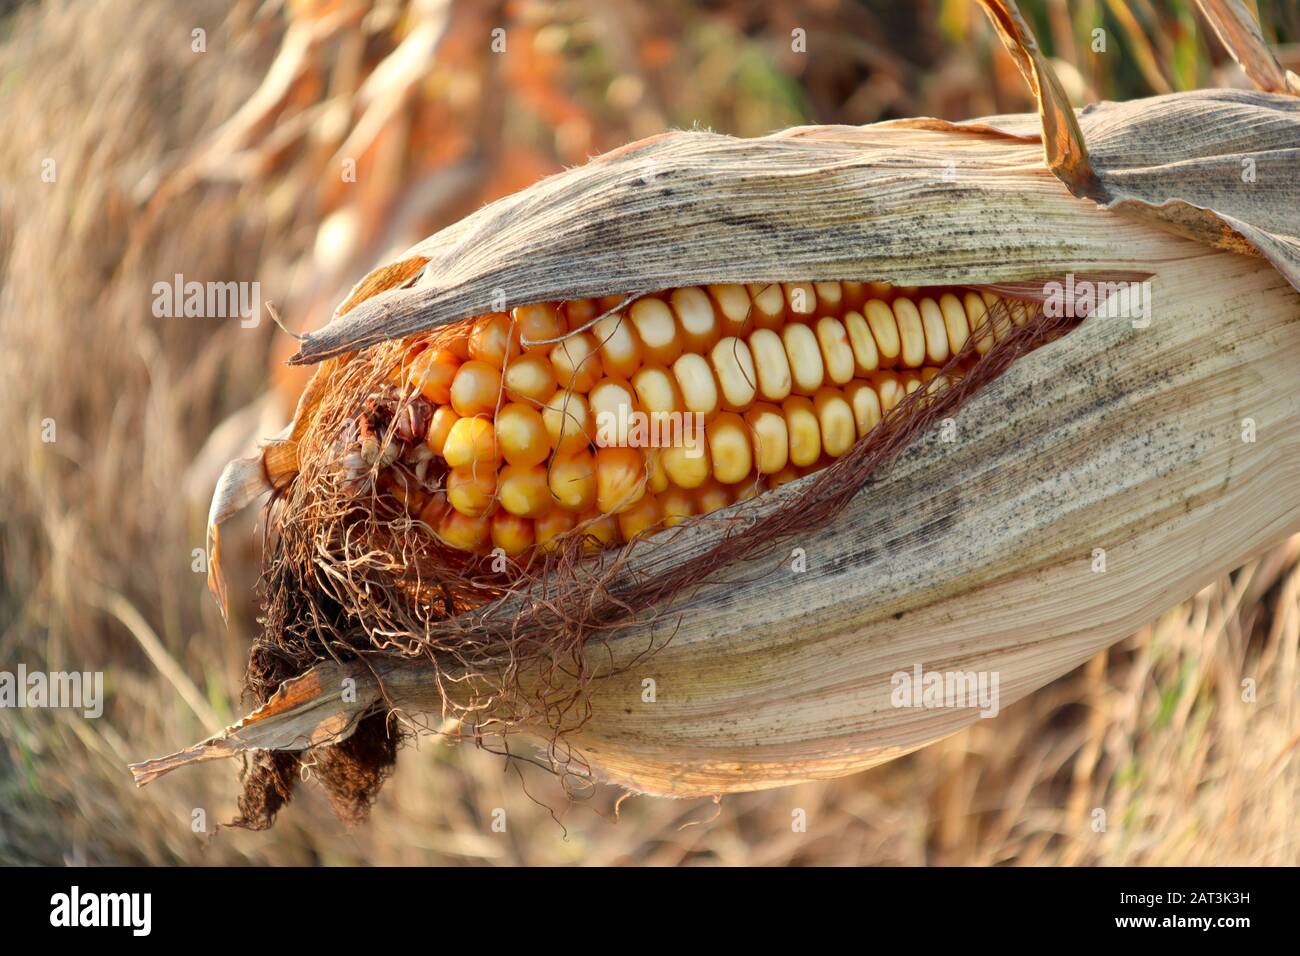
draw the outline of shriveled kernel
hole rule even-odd
[[[460,418],[449,405],[441,405],[434,410],[426,437],[426,445],[437,455],[444,456],[445,444],[453,426]]]
[[[442,517],[437,527],[437,535],[446,545],[457,550],[478,554],[484,553],[488,550],[491,540],[490,519],[485,516],[469,516],[453,508],[447,511]]]
[[[543,421],[546,427],[552,448],[557,450],[575,447],[585,447],[594,433],[591,414],[586,397],[578,393],[560,389],[555,392],[542,411]]]
[[[854,376],[855,363],[847,332],[843,324],[835,318],[824,317],[816,321],[814,329],[822,355],[826,375],[830,382],[839,385],[849,382]]]
[[[752,303],[751,318],[746,331],[758,328],[778,330],[784,322],[786,307],[784,290],[778,283],[754,283],[747,286]]]
[[[716,380],[707,360],[701,355],[687,352],[677,359],[672,366],[674,376],[687,411],[710,416],[719,409],[720,399]]]
[[[587,333],[574,334],[552,346],[549,356],[559,386],[580,392],[586,392],[603,377],[603,365],[598,354],[599,344],[594,335]]]
[[[950,356],[947,332],[942,311],[934,298],[926,297],[919,300],[918,309],[923,327],[926,346],[926,358],[931,364],[940,365],[947,361]]]
[[[674,484],[687,489],[697,488],[711,476],[712,466],[705,436],[696,434],[691,445],[672,446],[661,449],[660,460],[669,478]]]
[[[497,416],[495,428],[498,447],[502,456],[511,465],[537,465],[546,460],[551,451],[549,438],[540,412],[530,405],[514,402],[505,406]]]
[[[760,474],[771,474],[778,472],[787,465],[789,451],[786,421],[779,407],[773,404],[759,402],[744,414],[745,422],[750,431],[754,449],[755,466]]]
[[[442,455],[451,468],[478,465],[487,470],[494,470],[499,454],[495,438],[495,430],[491,421],[485,417],[458,418],[452,425],[444,442]]]
[[[534,521],[527,517],[518,516],[507,511],[499,511],[492,516],[490,528],[491,542],[494,548],[500,548],[508,557],[518,557],[534,545],[535,539]]]
[[[520,353],[518,330],[514,322],[505,313],[493,313],[479,317],[474,322],[469,336],[468,347],[470,358],[484,362],[499,370],[504,367],[508,359],[512,359]]]
[[[502,507],[510,513],[524,517],[534,517],[545,512],[552,504],[548,483],[547,469],[540,465],[507,465],[501,469],[497,478],[497,497]]]
[[[661,525],[662,513],[660,504],[655,494],[645,494],[641,499],[617,516],[618,529],[625,542],[644,533],[651,533]]]
[[[750,315],[751,309],[751,296],[744,286],[736,284],[707,286],[707,291],[717,305],[721,318],[720,335],[740,336],[754,328],[754,322]]]
[[[596,470],[597,508],[605,514],[616,514],[632,506],[646,493],[646,471],[643,458],[639,449],[623,447],[601,447],[596,453]]]
[[[683,407],[682,400],[675,378],[667,369],[657,365],[647,365],[634,374],[631,382],[640,408],[650,416],[661,416],[680,411]]]
[[[672,312],[662,300],[647,297],[637,300],[630,308],[629,315],[644,349],[644,358],[669,366],[682,352],[682,337]]]
[[[855,381],[845,388],[845,395],[853,411],[857,436],[859,438],[863,437],[881,421],[882,411],[879,396],[868,382]]]
[[[573,512],[585,512],[595,505],[597,494],[595,457],[585,447],[571,451],[557,454],[550,463],[548,477],[549,490],[554,500],[563,508]]]
[[[536,544],[547,550],[551,550],[557,546],[559,537],[573,530],[578,522],[578,516],[572,512],[557,507],[534,519],[534,531]]]
[[[674,290],[670,295],[669,302],[680,327],[684,347],[687,352],[706,353],[722,335],[720,322],[707,293],[699,287],[687,287]]]
[[[793,394],[782,402],[782,412],[785,417],[789,444],[789,458],[791,463],[800,467],[810,465],[817,461],[821,453],[821,443],[820,428],[813,403],[809,398]]]
[[[780,401],[790,394],[793,384],[791,372],[784,345],[779,334],[769,329],[759,329],[749,336],[748,343],[752,354],[757,376],[758,392],[763,398],[773,401]]]
[[[744,479],[753,468],[753,459],[748,429],[741,417],[733,412],[724,412],[706,426],[706,434],[713,465],[713,476],[725,484],[733,484]]]
[[[730,505],[732,501],[732,494],[729,488],[717,481],[712,479],[699,487],[695,493],[695,505],[697,513],[704,515],[720,510]]]
[[[785,326],[781,331],[781,336],[791,371],[794,389],[798,394],[811,395],[822,385],[825,377],[824,365],[820,348],[813,330],[805,324],[792,323]]]
[[[789,313],[794,320],[804,320],[812,318],[816,312],[818,304],[816,294],[812,283],[783,283],[782,288]]]
[[[720,385],[724,407],[732,409],[743,409],[753,402],[757,384],[757,375],[752,355],[747,344],[740,338],[728,337],[717,341],[710,353],[710,363]]]
[[[550,350],[553,340],[567,333],[567,324],[553,303],[536,303],[517,307],[511,313],[517,325],[521,343],[525,349],[535,349]]]
[[[926,346],[924,330],[920,314],[915,304],[910,298],[900,296],[893,301],[892,305],[900,340],[900,358],[903,366],[911,368],[919,367],[925,362]]]
[[[687,490],[675,486],[671,486],[658,496],[664,527],[673,527],[695,514],[695,507],[694,496]]]
[[[501,395],[502,378],[500,371],[485,362],[472,360],[460,366],[450,387],[450,402],[458,414],[466,417],[482,414],[495,414]]]
[[[605,376],[629,379],[642,364],[642,348],[631,322],[623,315],[615,314],[602,319],[595,324],[592,330],[599,346],[598,354]]]
[[[405,376],[408,383],[419,390],[422,395],[431,402],[437,404],[446,404],[449,400],[451,387],[461,365],[459,359],[450,351],[428,348],[415,355],[406,366]]]
[[[824,453],[832,457],[839,457],[849,450],[856,440],[856,424],[852,410],[844,396],[838,389],[827,387],[818,391],[813,399],[816,412],[820,427],[822,448]]]
[[[945,293],[940,296],[939,305],[944,321],[950,350],[955,356],[962,348],[970,336],[970,329],[965,310],[957,296],[951,293]]]
[[[628,383],[616,379],[604,378],[593,387],[587,396],[595,428],[595,440],[598,445],[627,445],[634,420],[633,413],[638,409],[632,388]]]
[[[864,316],[876,342],[882,368],[894,365],[900,357],[901,345],[897,323],[892,308],[885,302],[877,298],[868,300],[864,308]]]
[[[495,495],[497,483],[497,472],[489,467],[462,466],[451,469],[447,474],[446,485],[448,501],[455,510],[467,516],[476,517],[488,514],[495,504]]]
[[[507,397],[513,401],[539,405],[545,402],[554,392],[558,384],[551,361],[541,352],[530,352],[512,361],[507,368],[503,379]]]
[[[850,346],[854,354],[855,371],[857,375],[865,375],[879,368],[880,360],[879,351],[869,325],[860,312],[850,311],[845,315],[844,323]]]

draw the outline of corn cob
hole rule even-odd
[[[887,284],[851,281],[682,287],[627,302],[618,296],[528,305],[467,320],[436,338],[414,341],[393,377],[433,406],[424,442],[446,467],[442,485],[431,496],[398,494],[451,548],[476,554],[497,547],[512,557],[555,546],[576,530],[595,551],[712,511],[825,467],[864,437],[909,394],[923,387],[937,392],[1028,316],[1019,303],[996,310],[997,296],[964,289],[896,289]],[[943,371],[973,337],[969,358]]]

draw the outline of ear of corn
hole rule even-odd
[[[632,623],[606,636],[580,726],[557,727],[547,709],[468,713],[472,733],[500,720],[546,739],[561,731],[588,768],[643,792],[683,795],[754,789],[845,774],[926,744],[977,718],[977,708],[900,708],[891,698],[891,674],[923,660],[1000,676],[1002,707],[1077,664],[1295,526],[1300,509],[1300,397],[1292,384],[1300,353],[1300,185],[1290,173],[1300,129],[1291,99],[1241,91],[1210,91],[1093,107],[1076,120],[1013,4],[986,2],[1041,101],[1039,117],[996,117],[964,125],[917,119],[861,129],[811,128],[744,143],[705,134],[669,134],[616,152],[478,212],[365,279],[329,326],[305,342],[299,360],[312,361],[505,309],[540,343],[560,326],[540,303],[562,302],[566,327],[616,291],[641,294],[647,305],[589,330],[638,401],[660,401],[667,378],[651,375],[635,390],[642,351],[681,388],[727,423],[719,450],[739,456],[737,415],[753,439],[792,421],[721,387],[698,288],[725,322],[742,320],[740,288],[780,279],[780,286],[749,290],[755,328],[746,335],[755,389],[784,387],[771,360],[784,350],[801,431],[822,439],[816,399],[794,385],[815,352],[804,332],[791,333],[798,370],[782,333],[796,324],[811,330],[824,381],[833,372],[802,294],[844,277],[879,277],[897,286],[983,285],[1008,294],[1039,276],[1133,270],[1150,277],[1157,312],[1148,328],[1094,317],[1060,341],[1025,357],[960,410],[954,446],[923,439],[866,484],[843,512],[799,546],[804,567],[747,558],[663,611],[674,620]],[[294,750],[338,739],[376,706],[439,713],[480,702],[501,676],[482,672],[433,681],[426,661],[374,654],[362,665],[325,662],[284,685],[260,712],[205,745],[133,769],[141,781],[182,763],[259,748]],[[732,530],[705,520],[629,556],[596,554],[585,561],[612,594],[711,552]],[[835,312],[847,338],[888,363],[918,358],[917,322],[935,363],[950,313],[919,302],[890,329],[880,309]],[[512,384],[478,372],[454,396],[468,408],[483,408],[493,387],[536,397],[581,373],[582,354],[523,367]],[[576,482],[570,505],[533,518],[532,543],[571,531],[582,509],[619,501],[632,466],[600,482]],[[540,411],[551,455],[572,450],[567,475],[592,474],[584,422],[547,403]],[[280,482],[319,397],[309,388],[273,472],[266,455],[266,483]],[[650,527],[635,508],[593,522],[599,541]],[[256,484],[239,469],[213,509],[217,521]],[[473,612],[482,627],[524,612],[518,594]],[[673,486],[660,495],[665,522],[700,504]],[[499,317],[481,336],[498,342],[499,369],[511,358],[510,332]],[[469,352],[429,378],[450,392]],[[526,459],[537,427],[506,419]],[[724,503],[713,469],[699,478],[710,508]],[[507,523],[499,539],[527,547],[525,525]],[[1257,180],[1239,189],[1242,154],[1256,160]],[[356,701],[337,700],[342,677],[356,679]],[[780,494],[758,497],[755,514],[782,507]],[[659,687],[654,706],[638,705],[645,679]],[[485,547],[481,524],[464,537],[471,550]],[[638,229],[582,228],[635,220]],[[1244,421],[1267,440],[1243,441]],[[511,670],[527,686],[543,678]],[[621,465],[618,448],[597,450]]]
[[[607,315],[592,299],[539,304],[479,317],[431,343],[419,340],[392,374],[399,384],[431,403],[425,442],[446,465],[443,496],[407,495],[408,483],[394,481],[389,487],[452,548],[479,553],[495,547],[516,558],[539,546],[550,548],[613,515],[617,534],[591,537],[591,546],[607,546],[711,511],[813,472],[846,453],[908,395],[922,388],[934,394],[1012,330],[1014,313],[995,296],[957,289],[894,289],[886,283],[823,282],[678,288],[638,299],[629,308]],[[972,337],[976,347],[964,366],[941,371]],[[600,326],[600,337],[584,330]]]

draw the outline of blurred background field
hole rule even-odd
[[[1300,536],[1279,545],[1084,666],[999,715],[922,752],[845,780],[709,801],[626,800],[606,786],[569,801],[552,778],[530,766],[428,738],[405,750],[368,823],[349,829],[334,819],[319,789],[305,786],[269,833],[194,834],[196,810],[211,826],[235,816],[236,766],[222,762],[184,770],[137,792],[124,765],[195,741],[240,716],[240,678],[256,617],[257,532],[251,521],[227,534],[235,607],[225,628],[194,563],[219,466],[283,425],[304,379],[281,364],[293,343],[266,321],[154,318],[151,287],[178,274],[201,281],[255,281],[293,327],[317,327],[370,266],[488,201],[634,138],[693,125],[746,136],[805,122],[857,124],[912,114],[960,118],[1029,108],[1022,82],[973,0],[717,0],[565,0],[503,3],[423,0],[81,0],[0,3],[0,435],[0,670],[103,670],[108,700],[98,721],[67,710],[0,710],[0,863],[511,864],[1294,864],[1300,860],[1300,674]],[[1075,103],[1244,81],[1184,0],[1029,0],[1023,4]],[[1284,64],[1300,71],[1300,5],[1263,0],[1255,7]],[[489,828],[497,807],[507,812],[506,833]]]

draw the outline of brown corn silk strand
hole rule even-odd
[[[577,728],[585,720],[584,689],[592,677],[590,646],[623,628],[671,615],[674,599],[743,559],[763,559],[791,537],[812,532],[835,516],[878,469],[1025,353],[1062,334],[1075,320],[1047,318],[1040,304],[1021,300],[1028,319],[1014,326],[1005,298],[988,311],[989,326],[1003,323],[1012,330],[957,381],[934,393],[923,385],[905,398],[846,454],[804,480],[732,505],[722,513],[695,516],[650,540],[641,537],[595,557],[584,553],[584,537],[576,532],[555,552],[538,550],[493,572],[491,561],[441,545],[429,529],[376,487],[373,472],[360,494],[347,491],[337,465],[337,435],[400,360],[410,343],[384,343],[363,351],[339,368],[298,448],[300,474],[277,496],[268,519],[265,632],[253,649],[248,678],[253,694],[261,703],[284,681],[328,656],[338,660],[375,655],[426,658],[432,682],[458,681],[457,704],[444,693],[444,715],[466,719],[476,735],[486,726],[504,729],[523,717],[556,730]],[[657,544],[705,520],[727,525],[712,544],[687,558],[655,556]],[[977,353],[975,334],[942,368],[948,375]],[[380,440],[393,441],[400,404]]]

